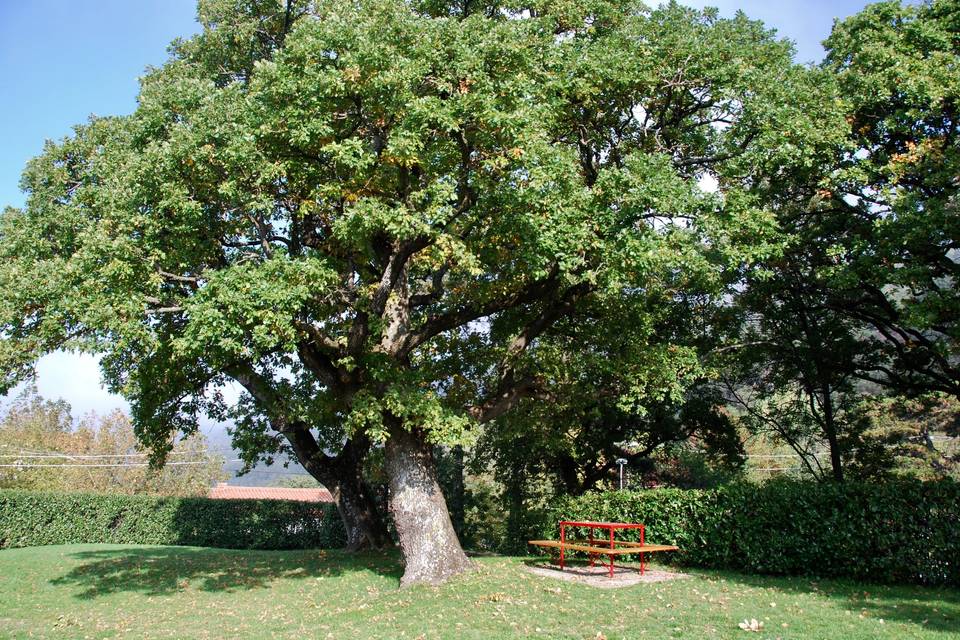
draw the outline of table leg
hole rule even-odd
[[[612,579],[613,575],[614,566],[614,555],[610,553],[609,559],[610,563],[609,570],[609,575]],[[614,530],[612,527],[609,529],[610,541],[610,548],[611,550],[615,548],[614,537]]]
[[[589,540],[590,546],[594,546],[594,528],[590,526],[589,533]],[[595,566],[595,562],[596,554],[592,553],[590,555],[590,565],[591,567]]]
[[[565,542],[565,525],[561,525],[560,538],[561,545],[560,550],[560,566],[561,572],[564,568],[564,548],[563,546]]]
[[[640,571],[642,577],[645,571],[645,559],[644,554],[642,551],[640,554]],[[645,544],[645,527],[641,525],[640,530],[640,541],[641,545]]]

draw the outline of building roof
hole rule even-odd
[[[324,488],[293,488],[271,487],[235,486],[224,483],[219,483],[211,488],[208,497],[214,499],[256,499],[287,500],[309,502],[324,502],[330,503],[335,502],[330,492]]]

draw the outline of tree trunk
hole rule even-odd
[[[824,384],[823,389],[823,403],[824,423],[830,454],[833,475],[833,479],[838,482],[843,482],[844,478],[841,454],[838,438],[831,393],[831,389],[828,384]]]
[[[566,494],[574,496],[580,496],[584,491],[579,479],[576,461],[568,454],[564,453],[559,455],[554,462],[554,466],[563,485],[563,489]]]
[[[342,477],[337,481],[324,483],[333,495],[346,532],[346,550],[355,551],[365,548],[381,549],[390,546],[392,542],[385,523],[370,492],[358,478]]]
[[[393,545],[383,517],[373,497],[362,477],[362,456],[353,442],[348,441],[339,455],[329,465],[304,464],[304,468],[319,482],[329,490],[334,499],[346,533],[347,551],[354,551],[369,547],[380,549]]]
[[[452,525],[450,517],[437,477],[431,449],[420,433],[407,431],[397,424],[390,428],[385,450],[385,463],[390,492],[389,504],[405,563],[405,571],[401,581],[402,587],[418,583],[439,584],[452,576],[470,568],[471,564],[463,551]]]
[[[465,524],[465,500],[466,498],[464,476],[464,452],[463,447],[458,445],[452,448],[453,466],[453,477],[451,515],[453,525],[458,538],[463,536]]]
[[[382,548],[392,545],[392,540],[386,526],[384,518],[372,494],[363,478],[362,464],[370,443],[364,438],[355,437],[346,442],[335,462],[335,472],[339,482],[337,499],[338,507],[347,529],[347,550],[357,550],[365,547]]]
[[[514,460],[510,472],[507,489],[508,504],[507,535],[507,547],[510,551],[520,553],[525,547],[522,534],[524,510],[524,502],[526,483],[526,470],[525,465],[522,461]]]

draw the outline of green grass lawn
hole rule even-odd
[[[695,571],[690,579],[607,590],[533,576],[520,558],[478,558],[477,569],[438,588],[422,587],[397,590],[401,571],[396,554],[306,551],[260,552],[159,546],[69,545],[0,551],[0,636],[7,638],[595,638],[861,638],[960,638],[960,591],[914,587],[892,587],[800,578],[775,578]],[[740,630],[736,624],[745,618],[763,620],[765,627],[759,634]]]

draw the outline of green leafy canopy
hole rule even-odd
[[[710,315],[750,263],[780,251],[775,216],[751,191],[755,176],[785,162],[801,166],[844,135],[842,113],[823,93],[823,73],[792,64],[790,46],[741,14],[731,20],[671,3],[658,9],[621,1],[490,3],[468,10],[468,3],[343,1],[234,3],[223,0],[200,3],[203,34],[174,44],[169,62],[145,76],[135,114],[92,120],[30,162],[22,180],[29,197],[25,210],[8,209],[0,220],[0,362],[6,387],[28,375],[41,354],[63,348],[103,353],[104,379],[131,400],[139,436],[161,453],[171,430],[192,431],[199,414],[231,415],[238,421],[235,436],[251,461],[309,437],[330,448],[356,432],[383,438],[385,416],[424,431],[433,442],[460,442],[475,423],[492,420],[572,372],[578,350],[615,331],[638,363],[621,371],[627,405],[677,398],[711,371],[696,356],[700,338],[663,330],[664,319],[684,304]],[[237,406],[227,407],[215,389],[234,380],[248,393]],[[720,186],[714,193],[700,187],[708,175]],[[579,331],[576,342],[563,339],[563,326]]]

